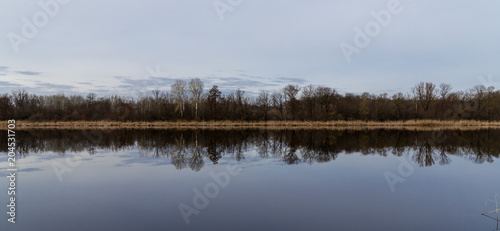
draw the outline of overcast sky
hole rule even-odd
[[[268,0],[144,0],[140,1],[120,0],[97,1],[93,0],[0,0],[0,93],[10,92],[14,89],[23,88],[38,94],[56,93],[75,94],[97,93],[102,96],[111,94],[140,95],[154,89],[169,90],[174,80],[198,77],[204,81],[206,90],[215,84],[225,91],[240,89],[250,92],[276,89],[289,84],[304,86],[308,84],[329,86],[341,92],[395,93],[400,91],[407,92],[419,81],[443,82],[451,84],[455,90],[464,90],[477,84],[492,85],[500,89],[500,1],[432,0]],[[380,14],[378,22],[372,12]]]

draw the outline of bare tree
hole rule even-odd
[[[216,114],[215,113],[217,109],[217,105],[220,100],[222,96],[222,94],[219,90],[217,85],[214,85],[210,90],[208,93],[207,100],[207,102],[209,106],[209,114],[212,119],[216,118]]]
[[[484,102],[488,93],[488,89],[483,85],[475,85],[471,91],[471,95],[474,95],[473,109],[475,109],[472,111],[475,111],[476,117],[480,117],[482,113],[485,109],[484,106]],[[478,119],[482,119],[480,118],[475,118]]]
[[[439,93],[441,97],[441,99],[445,99],[451,91],[452,88],[450,84],[441,83],[440,86]]]
[[[200,103],[203,92],[204,84],[199,78],[194,78],[196,79],[192,79],[189,83],[189,90],[191,94],[192,99],[191,97],[192,102],[194,102],[195,106],[195,118],[198,118],[198,104]]]
[[[302,100],[305,101],[306,105],[309,115],[309,119],[313,120],[313,113],[315,101],[316,101],[315,96],[316,88],[312,85],[308,85],[308,86],[303,88],[302,93]]]
[[[153,90],[152,89],[153,99],[153,103],[155,110],[154,115],[154,119],[158,119],[161,113],[160,108],[161,91],[157,89]]]
[[[156,104],[159,100],[161,91],[159,90],[152,90],[153,98]]]
[[[237,89],[235,93],[235,96],[238,107],[237,114],[239,115],[239,119],[243,119],[244,110],[244,106],[245,96],[244,98],[245,91],[238,89]]]
[[[300,87],[297,85],[287,85],[283,90],[286,98],[284,99],[287,101],[289,101],[293,99],[296,99],[296,97],[299,91],[300,91]]]
[[[0,120],[3,120],[12,119],[11,114],[12,116],[13,108],[13,107],[11,99],[7,93],[0,95]]]
[[[29,115],[28,116],[29,104],[29,96],[28,92],[24,89],[20,90],[16,90],[12,92],[12,97],[14,105],[17,111],[16,110],[16,115],[23,119],[27,118]]]
[[[174,97],[177,104],[177,106],[176,110],[180,112],[181,118],[185,117],[184,116],[185,104],[185,102],[187,98],[187,85],[185,81],[181,80],[177,80],[172,86],[171,84],[171,91]]]
[[[283,119],[284,109],[284,95],[282,90],[277,90],[273,92],[271,96],[272,106],[277,109],[278,109],[280,114],[280,118]]]
[[[264,120],[267,121],[267,113],[269,109],[269,104],[270,100],[269,96],[269,92],[265,91],[261,91],[259,94],[259,95],[256,100],[257,105],[260,109],[260,110],[264,117]]]
[[[86,97],[87,101],[91,104],[92,104],[96,101],[97,97],[98,96],[94,93],[89,93]]]
[[[432,102],[436,99],[437,93],[436,87],[435,84],[429,82],[425,83],[423,82],[419,82],[413,89],[412,87],[412,92],[414,95],[416,99],[422,107],[425,113],[426,112],[427,112]]]
[[[337,94],[335,90],[331,88],[322,86],[320,86],[316,88],[315,97],[318,102],[320,106],[320,111],[324,111],[327,117],[329,117],[328,116],[330,112],[330,107],[336,108],[335,107],[335,102]]]
[[[295,119],[299,107],[299,103],[296,97],[300,90],[300,87],[297,85],[288,85],[283,89],[285,96],[285,100],[289,107],[292,114],[292,119]],[[285,113],[285,117],[287,116]]]

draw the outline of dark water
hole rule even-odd
[[[17,131],[18,161],[16,197],[17,205],[16,224],[7,223],[7,206],[0,222],[2,230],[334,230],[497,230],[497,221],[480,214],[497,209],[494,202],[488,201],[500,193],[500,130],[462,131],[399,131],[385,130],[351,131],[294,130],[282,131],[232,130],[226,131],[192,130],[123,130],[101,131],[33,130]],[[7,136],[5,131],[0,134],[1,167],[2,175],[7,176]],[[8,178],[2,177],[0,198],[1,204],[7,205]]]

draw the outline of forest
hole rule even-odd
[[[422,119],[447,120],[480,120],[489,121],[500,120],[500,91],[492,87],[477,85],[465,91],[452,91],[451,84],[436,84],[428,82],[419,82],[407,92],[390,95],[386,93],[377,95],[368,93],[359,94],[347,93],[342,94],[330,87],[309,85],[305,86],[291,85],[272,91],[261,91],[256,97],[248,96],[240,89],[223,94],[215,84],[208,91],[200,79],[196,78],[189,81],[178,80],[166,90],[153,90],[146,96],[139,98],[114,95],[99,97],[95,94],[67,96],[63,94],[47,95],[32,94],[23,89],[0,95],[0,120],[57,121],[213,121],[221,120],[240,121],[317,121],[340,120],[386,121]]]

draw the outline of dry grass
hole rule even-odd
[[[385,122],[367,121],[283,121],[254,122],[234,121],[210,121],[198,122],[194,121],[178,122],[168,122],[164,121],[148,122],[128,122],[106,121],[84,121],[62,122],[44,122],[16,121],[16,129],[119,129],[123,128],[130,129],[225,129],[330,129],[334,130],[347,129],[396,129],[419,130],[435,130],[454,129],[466,130],[489,129],[491,128],[500,129],[500,121],[481,121],[469,120],[451,121],[429,120],[408,120],[406,121],[389,121]],[[7,121],[0,121],[1,130],[7,130]]]

